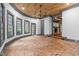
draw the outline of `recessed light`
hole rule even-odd
[[[22,11],[23,10],[26,8],[22,7]]]

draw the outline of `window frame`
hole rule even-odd
[[[16,17],[16,35],[21,35],[22,33],[22,29],[23,31],[22,26],[22,19],[18,17]],[[21,33],[19,34],[17,34],[17,20],[21,20]]]
[[[26,20],[24,20],[24,34],[26,34],[30,33],[30,22]],[[28,31],[29,32],[25,32],[25,23],[28,23],[28,29],[27,27]]]
[[[10,38],[14,36],[14,16],[8,9],[7,11],[7,38]],[[13,35],[9,37],[8,36],[8,14],[12,16],[12,21],[13,31]]]
[[[2,12],[2,16],[3,28],[3,39],[1,39],[1,30],[0,31],[0,48],[4,42],[5,38],[5,8],[3,4],[1,3]],[[1,25],[0,28],[1,29]],[[2,40],[4,41],[1,41]]]

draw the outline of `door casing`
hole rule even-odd
[[[31,35],[37,35],[36,34],[36,24],[35,23],[31,23]],[[34,25],[35,27],[34,31],[35,29],[34,34],[32,34],[32,25]]]

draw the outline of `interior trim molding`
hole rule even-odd
[[[31,35],[37,35],[36,34],[36,23],[31,23]],[[35,33],[33,34],[32,33],[32,25],[35,25]]]

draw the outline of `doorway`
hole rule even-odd
[[[41,20],[41,35],[44,35],[44,20]]]
[[[35,23],[31,23],[31,35],[36,35],[36,24]]]
[[[62,32],[61,32],[62,20],[62,16],[60,15],[58,15],[54,17],[53,24],[53,36],[58,37],[60,37]]]

